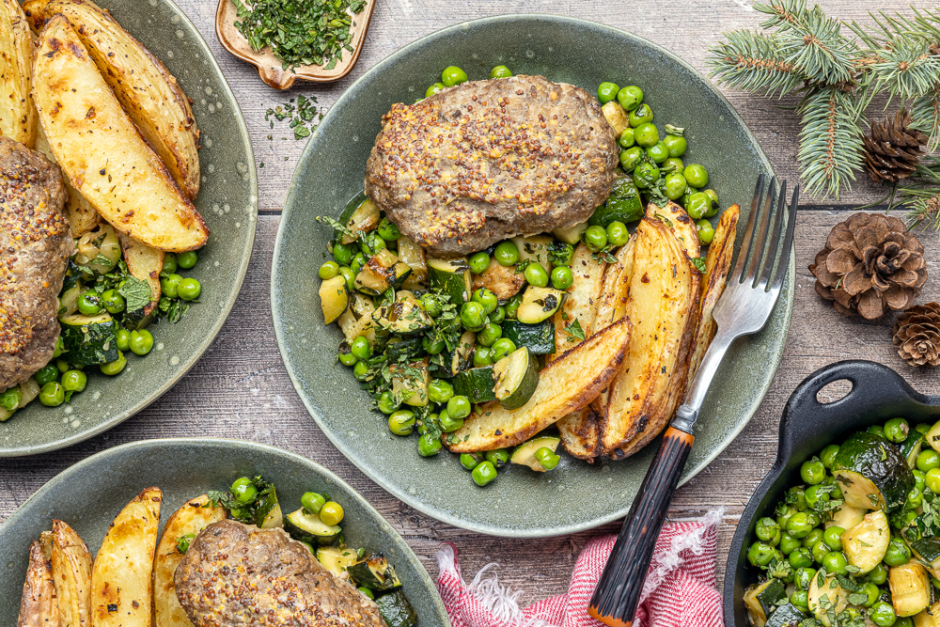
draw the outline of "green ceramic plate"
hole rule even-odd
[[[71,403],[54,409],[43,407],[37,401],[0,426],[0,457],[36,454],[67,447],[115,426],[149,405],[172,387],[190,369],[215,339],[238,296],[251,254],[257,218],[257,181],[250,141],[239,107],[210,51],[193,24],[171,0],[102,0],[99,4],[111,10],[115,18],[168,66],[192,101],[196,120],[201,132],[202,187],[195,204],[211,230],[209,242],[199,253],[199,265],[183,274],[197,278],[203,286],[201,301],[177,324],[161,323],[150,328],[156,339],[154,351],[144,359],[129,353],[127,369],[118,377],[110,378],[96,372],[90,375],[85,393],[74,396]]]
[[[298,507],[301,495],[307,491],[327,492],[345,508],[344,533],[350,544],[385,554],[400,576],[406,594],[419,616],[419,624],[426,627],[450,625],[445,611],[431,579],[407,544],[374,508],[341,479],[321,466],[291,453],[272,447],[240,441],[207,439],[195,440],[177,439],[137,442],[109,449],[80,462],[54,478],[39,490],[0,527],[0,570],[5,584],[0,591],[0,624],[15,625],[26,568],[28,544],[50,526],[55,517],[73,526],[95,554],[112,520],[129,500],[146,487],[157,486],[163,490],[162,524],[187,500],[213,489],[224,489],[240,476],[261,474],[276,485],[280,502]]]
[[[454,455],[444,454],[426,460],[417,455],[415,438],[397,438],[389,433],[382,415],[368,409],[370,399],[359,388],[349,370],[334,360],[341,334],[337,326],[324,327],[319,305],[317,272],[331,230],[313,220],[318,215],[338,216],[346,200],[362,189],[365,163],[384,114],[394,102],[414,102],[448,65],[462,66],[472,79],[488,78],[491,66],[506,64],[515,74],[542,74],[556,81],[576,84],[593,92],[604,80],[641,85],[660,125],[667,122],[686,128],[690,147],[686,160],[706,164],[723,203],[749,207],[758,173],[771,171],[768,161],[736,112],[706,79],[664,49],[623,31],[580,20],[556,16],[507,15],[461,24],[433,34],[403,48],[367,72],[336,103],[313,136],[296,171],[278,235],[272,280],[273,313],[279,346],[299,395],[322,430],[353,463],[395,496],[424,513],[448,523],[483,533],[510,536],[542,536],[571,533],[624,516],[648,468],[655,446],[626,461],[589,464],[567,458],[554,472],[539,475],[521,467],[510,468],[485,489],[477,489]],[[683,481],[695,475],[732,441],[757,409],[770,384],[783,351],[792,303],[794,271],[792,265],[785,290],[765,332],[736,343],[720,371],[700,419],[696,442]]]

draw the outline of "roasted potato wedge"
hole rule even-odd
[[[473,281],[472,285],[473,291],[482,287],[493,292],[499,300],[507,300],[517,294],[525,284],[525,279],[523,274],[516,271],[515,266],[504,266],[498,263],[493,257],[484,272],[479,275],[473,275]]]
[[[142,138],[96,67],[75,31],[64,16],[56,15],[49,20],[44,28],[34,66],[34,98],[45,133],[54,154],[73,185],[114,228],[153,248],[176,252],[199,249],[208,239],[208,229],[191,202],[175,183],[160,159]]]
[[[160,488],[152,487],[143,491],[130,501],[113,521],[94,560],[92,576],[92,620],[95,627],[151,627],[152,609],[152,576],[162,497]]]
[[[602,453],[599,444],[603,417],[595,411],[592,403],[579,411],[568,415],[557,424],[564,449],[573,457],[591,462]]]
[[[61,14],[68,18],[94,62],[145,140],[162,160],[178,185],[192,199],[196,199],[200,184],[200,169],[197,145],[199,134],[188,98],[162,62],[112,18],[108,12],[95,5],[91,0],[52,0],[44,11],[48,15]]]
[[[670,201],[662,208],[652,203],[647,204],[646,217],[652,219],[657,219],[666,224],[673,233],[684,252],[691,260],[701,257],[701,247],[696,223],[680,205]]]
[[[144,310],[144,315],[149,316],[157,306],[161,293],[160,274],[163,268],[165,256],[164,252],[150,247],[124,234],[119,234],[123,256],[128,268],[129,273],[136,278],[149,283],[151,290],[151,302]]]
[[[32,34],[26,15],[16,0],[0,0],[0,72],[0,101],[7,103],[0,110],[0,135],[14,140],[32,148],[35,142],[37,118],[31,93]]]
[[[81,537],[67,524],[60,520],[53,520],[53,541],[51,561],[52,572],[57,592],[61,627],[91,627],[92,556]]]
[[[68,194],[68,199],[65,206],[67,217],[73,237],[78,238],[96,228],[100,222],[100,217],[97,212],[71,184],[67,176],[63,171],[63,176]],[[42,153],[52,161],[57,163],[55,156],[41,125],[37,125],[37,131],[35,145],[35,149]]]
[[[44,555],[42,546],[39,541],[33,541],[29,548],[29,559],[20,607],[17,627],[59,627],[59,611],[53,579],[49,562]]]
[[[694,337],[688,377],[689,381],[695,375],[710,344],[717,330],[713,315],[714,308],[724,291],[734,251],[737,224],[740,218],[740,206],[732,205],[722,215],[716,228],[714,237],[706,256],[706,269],[702,282],[703,287],[700,302],[699,323]]]
[[[577,321],[586,339],[593,334],[597,308],[602,294],[604,274],[607,266],[605,261],[592,258],[592,254],[585,244],[581,243],[575,249],[570,267],[574,276],[574,283],[566,290],[567,295],[561,309],[552,317],[555,329],[556,352],[548,357],[550,362],[582,341],[566,329]]]
[[[51,560],[54,538],[52,531],[47,530],[40,533],[39,542],[46,560]]]
[[[41,31],[44,24],[46,15],[45,10],[49,0],[24,0],[21,4],[24,14],[33,33],[37,36]]]
[[[700,274],[691,265],[670,229],[662,221],[645,218],[638,227],[635,248],[635,269],[630,283],[625,315],[634,321],[635,330],[629,346],[624,368],[611,385],[603,424],[601,443],[603,450],[616,458],[623,456],[620,449],[639,433],[644,435],[655,429],[671,397],[670,390],[678,387],[682,391],[685,387],[676,383],[684,380],[698,307]]]
[[[541,371],[539,385],[527,404],[514,411],[505,410],[496,402],[487,404],[467,418],[463,427],[444,438],[445,444],[454,453],[478,452],[517,445],[564,417],[587,406],[619,371],[630,336],[630,320],[623,319],[565,353]]]
[[[173,514],[167,522],[157,549],[153,571],[154,627],[191,627],[192,623],[178,601],[174,580],[175,572],[184,555],[178,548],[178,540],[189,534],[196,535],[210,524],[226,519],[227,514],[222,507],[208,507],[209,500],[206,494],[189,501]]]

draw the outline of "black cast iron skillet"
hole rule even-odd
[[[940,396],[926,396],[916,391],[899,375],[888,367],[867,361],[842,361],[820,369],[804,380],[791,395],[784,410],[780,426],[778,456],[774,465],[751,498],[741,518],[732,542],[726,569],[724,589],[724,611],[726,627],[748,627],[748,622],[742,598],[746,587],[757,580],[759,570],[749,565],[746,556],[748,548],[754,540],[754,526],[782,497],[788,487],[800,483],[799,470],[801,463],[830,443],[840,442],[852,433],[895,417],[904,417],[913,423],[935,421],[940,415]],[[853,387],[846,397],[825,405],[817,400],[817,393],[828,384],[844,380],[850,382]]]

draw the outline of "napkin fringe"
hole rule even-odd
[[[724,508],[720,507],[714,510],[709,510],[703,517],[674,520],[670,522],[679,523],[700,523],[700,527],[689,533],[682,534],[672,539],[669,548],[661,552],[657,551],[654,555],[641,597],[646,598],[654,591],[660,587],[667,577],[684,563],[682,552],[687,551],[696,556],[702,555],[704,548],[705,534],[721,523],[724,513]]]

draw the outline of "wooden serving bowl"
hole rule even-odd
[[[237,18],[237,9],[232,0],[220,0],[216,17],[216,34],[221,44],[233,55],[257,68],[261,80],[274,89],[283,90],[289,89],[298,80],[319,83],[333,82],[342,78],[350,72],[358,60],[365,41],[376,0],[368,0],[362,12],[354,16],[354,21],[350,31],[353,41],[354,49],[352,53],[344,50],[342,58],[333,69],[326,69],[320,65],[312,65],[298,66],[291,70],[284,69],[269,47],[259,51],[253,50],[247,40],[235,26]]]

